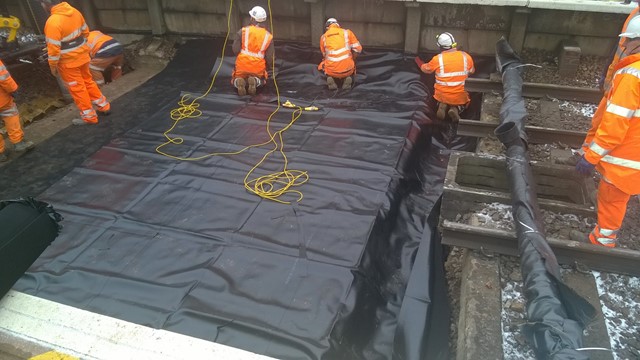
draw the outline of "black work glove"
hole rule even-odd
[[[595,165],[590,163],[586,159],[583,155],[576,165],[576,168],[575,168],[577,172],[584,176],[591,176],[593,173],[595,169]]]

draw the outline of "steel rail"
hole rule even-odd
[[[562,240],[548,237],[547,240],[556,255],[559,262],[563,264],[575,265],[577,264],[584,265],[591,269],[609,272],[640,276],[640,251],[618,248],[610,248],[569,240]],[[515,232],[469,225],[447,220],[443,220],[440,225],[442,233],[442,244],[452,245],[508,255],[518,256],[518,244]]]
[[[549,97],[561,100],[584,102],[598,104],[602,98],[603,94],[599,89],[591,88],[562,86],[552,84],[530,83],[524,83],[522,90],[522,97],[540,98]],[[503,84],[499,81],[492,81],[488,79],[468,78],[465,84],[465,89],[469,92],[491,92],[502,93],[503,89]]]
[[[541,144],[562,143],[572,147],[580,147],[586,137],[586,133],[577,131],[547,128],[534,126],[526,126],[525,129],[528,137],[528,141],[533,144]],[[461,119],[457,126],[457,135],[477,137],[489,137],[494,135],[494,129],[499,125],[494,123],[482,122],[475,120]]]

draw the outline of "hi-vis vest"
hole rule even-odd
[[[586,160],[596,165],[598,170],[606,180],[622,191],[632,195],[640,194],[640,54],[633,54],[619,62],[612,83],[612,87],[607,96],[606,109],[593,139],[586,145],[585,156]]]
[[[63,2],[51,8],[51,15],[46,22],[44,31],[46,39],[48,55],[48,60],[50,67],[56,67],[59,65],[66,67],[77,67],[90,61],[86,40],[89,30],[81,13],[67,3]]]
[[[106,54],[114,51],[114,49],[120,46],[121,48],[121,44],[117,42],[114,38],[99,31],[95,30],[90,32],[88,37],[87,42],[90,52],[91,58],[100,57],[104,57],[106,56],[101,54]]]
[[[265,29],[261,27],[252,25],[242,28],[242,44],[240,53],[236,56],[235,73],[241,76],[244,74],[250,74],[267,77],[265,55],[266,51],[271,43],[273,36]]]
[[[613,76],[616,70],[616,67],[619,61],[623,59],[625,55],[621,46],[625,38],[620,38],[612,61],[607,70],[606,76],[604,80],[604,89],[605,93],[610,89]],[[630,20],[639,15],[639,7],[635,7],[629,15],[626,20],[622,28],[621,33],[626,32],[627,27]]]
[[[422,71],[429,73],[435,73],[434,97],[437,101],[450,105],[464,105],[468,103],[470,99],[464,87],[469,74],[475,73],[474,64],[472,58],[465,52],[454,49],[444,51],[433,57],[430,62],[421,66]]]
[[[19,87],[10,74],[2,61],[0,61],[0,108],[1,108],[8,104],[12,100],[11,93],[15,92]],[[5,110],[4,112],[0,113],[1,116],[12,116],[17,115],[17,107],[14,106],[10,109]],[[0,141],[4,141],[2,138]]]
[[[327,75],[332,76],[349,75],[354,72],[355,64],[353,60],[351,50],[359,53],[362,51],[362,47],[355,36],[350,30],[341,28],[337,25],[331,25],[321,38],[320,48],[324,56],[324,70]]]

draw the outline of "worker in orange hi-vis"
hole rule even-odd
[[[272,67],[272,61],[274,57],[273,35],[265,28],[267,17],[265,9],[259,6],[255,6],[249,12],[251,19],[251,23],[239,30],[232,46],[233,51],[237,56],[231,80],[232,84],[238,91],[238,95],[243,96],[247,94],[255,95],[257,88],[264,86],[268,77],[267,69]]]
[[[428,63],[424,63],[418,57],[416,60],[422,72],[429,74],[435,73],[434,97],[438,102],[438,108],[436,114],[437,118],[441,120],[445,119],[446,114],[448,114],[452,122],[457,123],[460,119],[459,114],[469,105],[470,101],[469,95],[465,89],[465,82],[469,75],[475,73],[474,63],[470,55],[463,51],[457,49],[457,44],[452,34],[445,32],[437,36],[437,44],[442,53],[433,57]]]
[[[640,194],[640,17],[635,17],[628,24],[624,32],[619,35],[623,40],[624,58],[617,63],[610,88],[606,95],[606,107],[601,120],[592,131],[595,135],[586,147],[584,154],[577,164],[575,170],[588,177],[596,168],[602,176],[598,190],[597,203],[598,220],[595,227],[588,237],[592,244],[615,248],[617,241],[617,236],[624,218],[630,196]]]
[[[605,112],[607,105],[607,100],[606,96],[611,86],[613,76],[616,68],[619,62],[626,57],[623,44],[624,42],[624,38],[619,38],[612,61],[606,69],[606,73],[601,79],[600,88],[604,91],[604,95],[597,109],[592,118],[592,127],[587,133],[582,149],[582,153],[595,136],[595,132]],[[640,2],[637,0],[633,0],[639,4],[631,12],[628,16],[621,30],[621,34],[625,32],[628,26],[629,22],[640,14]]]
[[[111,81],[115,81],[122,76],[122,67],[124,63],[123,47],[119,42],[112,37],[96,30],[90,32],[87,41],[90,52],[91,61],[90,62],[90,71],[95,82],[99,85],[105,84],[105,80],[103,72],[111,68]]]
[[[0,60],[0,116],[4,122],[8,137],[10,142],[14,144],[14,151],[19,152],[23,152],[32,149],[35,145],[30,141],[24,140],[24,133],[20,123],[18,109],[14,101],[12,95],[17,91],[18,86],[4,65]],[[5,150],[4,140],[0,134],[0,163],[8,160]]]
[[[47,20],[44,30],[47,44],[48,60],[51,72],[55,76],[59,75],[67,87],[76,105],[80,109],[81,119],[72,120],[73,125],[98,124],[98,115],[93,107],[94,104],[101,115],[108,115],[110,111],[110,105],[91,76],[89,65],[90,61],[89,49],[86,43],[89,34],[89,30],[81,13],[66,2],[61,2],[57,0],[40,0],[44,9],[50,12],[50,16]]]
[[[337,90],[338,86],[336,80],[343,79],[342,89],[345,90],[351,89],[353,83],[356,70],[355,60],[362,51],[362,47],[355,35],[350,29],[342,29],[335,18],[329,18],[325,24],[326,32],[321,36],[320,43],[320,47],[323,57],[323,61],[319,64],[318,69],[325,72],[327,85],[330,90]]]

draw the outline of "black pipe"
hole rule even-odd
[[[528,321],[523,330],[538,359],[574,360],[589,359],[588,354],[575,350],[582,347],[582,334],[585,325],[595,317],[595,309],[584,299],[562,282],[558,262],[545,237],[536,195],[536,185],[530,168],[525,129],[526,112],[522,92],[521,64],[520,60],[506,40],[502,37],[496,45],[497,65],[502,74],[504,93],[500,114],[501,123],[495,130],[496,137],[506,146],[506,161],[512,199],[512,211],[517,233],[523,280],[523,292],[527,302],[527,315]]]

